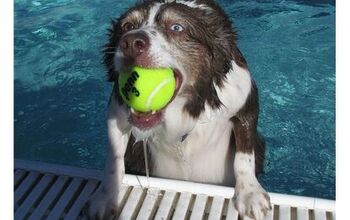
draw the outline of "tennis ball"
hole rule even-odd
[[[143,112],[155,111],[160,109],[166,106],[174,95],[176,85],[176,81],[172,69],[168,68],[142,68],[137,66],[133,66],[130,70],[124,72],[120,72],[118,80],[119,90],[120,94],[125,102],[136,111]]]

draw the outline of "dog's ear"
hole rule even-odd
[[[211,57],[212,61],[210,62],[211,66],[211,72],[214,74],[213,79],[216,84],[220,87],[223,85],[223,80],[226,74],[230,70],[232,59],[240,66],[246,68],[246,62],[244,58],[238,48],[236,43],[237,39],[237,34],[229,17],[224,11],[218,4],[211,0],[199,0],[198,3],[202,3],[208,6],[213,9],[205,14],[206,18],[204,21],[206,22],[205,27],[206,28],[205,33],[211,33],[206,35],[207,39],[206,41]]]
[[[235,54],[237,53],[236,38],[236,34],[229,19],[226,15],[218,6],[214,5],[210,5],[209,7],[214,9],[207,11],[199,11],[197,17],[206,17],[206,19],[200,20],[197,24],[192,26],[194,35],[190,34],[195,37],[197,41],[201,42],[201,44],[206,46],[210,60],[207,62],[210,66],[208,68],[209,71],[215,84],[221,87],[225,78],[226,73],[230,70],[231,66],[231,62],[235,59]]]
[[[105,45],[103,50],[104,56],[103,61],[107,70],[107,80],[110,82],[114,82],[118,79],[117,78],[118,73],[115,71],[114,60],[115,52],[122,34],[120,24],[123,17],[123,16],[117,20],[112,20],[111,23],[111,27],[108,31],[108,35],[109,39],[107,43]]]

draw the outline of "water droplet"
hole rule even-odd
[[[144,139],[143,142],[144,159],[145,161],[145,167],[147,182],[147,188],[149,188],[150,187],[149,176],[148,158],[147,155],[148,157],[147,152],[147,139]]]

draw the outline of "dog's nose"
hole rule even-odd
[[[120,42],[120,47],[125,56],[130,57],[136,57],[147,51],[150,45],[149,43],[149,39],[147,35],[141,32],[137,32],[139,33],[135,33],[129,34],[123,37]]]

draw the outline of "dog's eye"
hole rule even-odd
[[[135,27],[132,23],[128,22],[124,24],[122,28],[124,32],[125,32],[135,29]]]
[[[178,24],[173,24],[172,26],[171,24],[170,30],[176,32],[180,32],[184,30],[184,27],[182,25]]]

